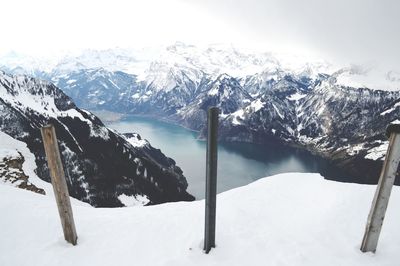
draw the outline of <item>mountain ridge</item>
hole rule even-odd
[[[369,71],[359,66],[346,67],[325,72],[332,66],[322,63],[299,63],[300,67],[287,67],[271,54],[264,54],[259,57],[249,54],[241,53],[233,49],[226,51],[222,49],[199,49],[195,47],[179,43],[169,47],[165,53],[151,62],[149,68],[143,70],[137,75],[103,69],[82,69],[60,75],[48,73],[47,79],[57,83],[69,95],[81,102],[82,107],[93,110],[97,109],[130,114],[150,116],[175,123],[200,132],[200,138],[206,135],[206,109],[211,106],[217,106],[221,108],[219,137],[221,141],[241,141],[259,143],[274,141],[303,148],[333,161],[359,176],[365,176],[362,182],[376,182],[387,141],[384,132],[387,125],[397,121],[400,116],[400,91],[387,91],[344,85],[342,81],[352,75],[363,75]],[[104,72],[99,76],[93,75],[92,71]],[[85,78],[75,83],[81,75]],[[113,81],[111,85],[103,80]],[[231,73],[240,73],[237,77]],[[250,75],[248,69],[254,71]],[[60,79],[65,81],[62,85]]]
[[[0,71],[0,130],[16,139],[27,143],[29,149],[35,156],[37,167],[37,175],[46,181],[50,181],[39,128],[50,123],[55,126],[65,169],[66,177],[71,196],[90,203],[95,206],[123,206],[117,197],[122,194],[130,196],[147,196],[149,205],[171,201],[195,199],[185,191],[188,185],[182,171],[172,159],[168,158],[158,150],[154,148],[147,142],[139,146],[141,138],[137,135],[132,135],[129,139],[105,127],[97,117],[87,111],[77,108],[73,101],[52,83],[25,76],[11,76]]]

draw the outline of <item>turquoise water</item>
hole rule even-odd
[[[258,145],[243,143],[220,143],[218,149],[218,182],[217,186],[218,192],[222,192],[237,187],[245,185],[260,178],[278,173],[289,172],[319,172],[320,167],[324,167],[324,162],[320,159],[305,152],[297,149],[280,146],[273,147],[264,145]],[[188,191],[198,199],[204,198],[205,174],[206,142],[197,140],[198,133],[186,129],[181,127],[149,118],[131,116],[119,121],[106,124],[121,133],[133,132],[138,133],[150,142],[152,146],[160,149],[166,155],[172,158],[176,161],[177,165],[181,167],[189,183]]]

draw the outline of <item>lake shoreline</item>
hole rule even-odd
[[[344,154],[336,153],[333,158],[331,154],[327,154],[317,150],[311,146],[303,145],[295,143],[286,143],[282,141],[266,140],[261,142],[239,141],[220,140],[219,142],[221,146],[229,147],[237,145],[253,145],[266,148],[291,149],[296,152],[300,149],[305,155],[315,157],[320,161],[326,161],[328,166],[326,166],[324,170],[317,171],[326,179],[341,182],[347,182],[363,184],[376,184],[379,177],[382,162],[373,161],[360,158],[356,158],[351,160]],[[114,123],[120,121],[126,121],[130,118],[137,118],[155,121],[178,127],[196,134],[192,136],[194,140],[205,143],[206,139],[200,135],[201,131],[196,130],[186,127],[171,119],[158,117],[154,115],[136,114],[124,114],[115,112],[105,111],[106,115],[111,113],[114,119],[107,123]],[[368,169],[369,175],[360,175],[360,167]],[[400,180],[396,180],[395,185],[400,185]],[[263,160],[255,159],[259,161]]]
[[[286,172],[298,172],[321,173],[326,170],[337,172],[336,168],[332,168],[327,159],[314,155],[309,151],[280,143],[260,144],[256,144],[249,142],[238,142],[220,141],[218,151],[219,155],[218,162],[218,193],[248,184],[263,177]],[[182,169],[189,185],[188,192],[192,194],[198,199],[204,199],[205,176],[206,142],[196,137],[198,131],[190,130],[175,123],[171,123],[163,119],[156,119],[152,116],[140,115],[126,115],[120,120],[108,123],[107,126],[121,133],[137,133],[150,142],[152,146],[161,149],[163,153],[175,160],[177,165]]]

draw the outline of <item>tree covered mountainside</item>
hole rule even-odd
[[[154,148],[146,141],[136,134],[121,135],[109,129],[95,116],[89,112],[76,107],[72,99],[51,83],[26,76],[12,76],[0,71],[0,130],[15,139],[24,142],[34,155],[37,167],[36,173],[42,179],[50,182],[40,130],[42,126],[50,123],[55,126],[63,161],[68,186],[71,196],[99,207],[109,207],[124,206],[118,197],[122,195],[144,199],[144,204],[154,204],[173,201],[188,200],[195,199],[185,191],[188,185],[182,171],[176,164],[174,160],[165,156],[160,150]]]

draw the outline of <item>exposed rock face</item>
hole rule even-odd
[[[0,179],[6,183],[10,183],[15,186],[19,188],[28,190],[37,193],[45,195],[44,189],[38,187],[33,184],[29,181],[29,177],[24,173],[22,166],[25,160],[25,159],[21,153],[18,153],[18,156],[14,157],[8,156],[0,159]]]
[[[88,202],[94,206],[123,206],[117,197],[122,194],[129,195],[138,195],[147,197],[150,204],[154,204],[172,201],[193,200],[193,196],[186,192],[187,183],[182,171],[173,160],[166,157],[159,150],[155,149],[147,142],[143,145],[134,145],[123,136],[106,128],[98,118],[89,112],[77,108],[71,99],[51,83],[24,76],[11,76],[0,71],[0,130],[16,139],[25,142],[36,158],[38,177],[50,182],[40,131],[41,126],[51,123],[55,126],[64,165],[66,177],[70,195],[78,199]]]

